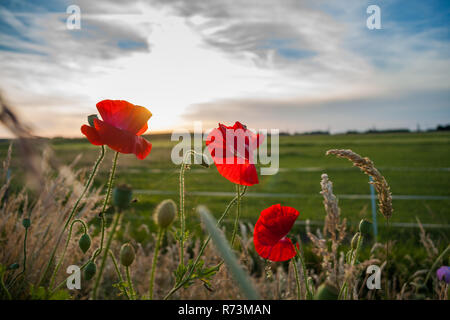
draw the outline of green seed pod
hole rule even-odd
[[[159,227],[164,229],[165,228],[169,227],[176,217],[177,207],[174,201],[170,199],[165,199],[167,200],[162,201],[157,207],[155,211],[154,218],[156,223]]]
[[[14,263],[10,265],[7,267],[7,270],[15,270],[19,268],[19,264],[18,263]]]
[[[89,235],[87,234],[83,234],[81,238],[80,238],[78,243],[80,248],[83,252],[84,253],[86,253],[89,249],[91,245],[91,240]]]
[[[356,249],[357,248],[357,244],[360,236],[360,234],[358,231],[353,237],[351,241],[351,247],[352,249]]]
[[[24,218],[22,221],[22,223],[23,227],[27,229],[28,228],[30,227],[31,223],[30,219],[28,218]]]
[[[94,123],[94,119],[98,119],[98,116],[96,114],[92,114],[88,116],[88,122],[91,127],[95,127]]]
[[[127,244],[122,245],[120,252],[120,262],[123,266],[127,267],[131,265],[133,262],[135,258],[135,253],[133,248],[129,243],[125,243]]]
[[[113,202],[114,206],[121,210],[123,210],[129,207],[130,203],[132,200],[132,190],[130,186],[126,184],[123,184],[113,189]]]
[[[360,233],[364,236],[367,236],[371,234],[372,230],[372,223],[365,219],[362,219],[359,225],[359,229]]]
[[[97,269],[95,262],[91,261],[87,264],[87,265],[84,270],[84,276],[86,280],[89,280],[93,278],[96,273]]]
[[[325,284],[320,285],[314,297],[315,300],[337,300],[338,298],[338,289],[333,286],[327,283],[323,283]]]

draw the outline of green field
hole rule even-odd
[[[338,148],[351,149],[363,156],[367,156],[373,160],[376,166],[386,178],[394,196],[392,222],[416,222],[416,216],[424,223],[441,224],[450,224],[450,133],[401,133],[396,134],[376,134],[280,136],[280,172],[272,176],[260,176],[260,184],[249,188],[247,197],[243,200],[242,217],[254,223],[262,209],[277,203],[298,208],[301,220],[323,221],[324,211],[320,194],[320,178],[322,173],[327,173],[334,184],[334,192],[338,196],[342,215],[355,224],[363,217],[371,218],[370,199],[351,199],[350,195],[370,195],[368,177],[352,166],[349,161],[325,155],[327,149]],[[150,194],[136,192],[137,203],[134,208],[134,213],[128,215],[129,220],[138,225],[142,223],[152,224],[151,215],[156,204],[166,198],[171,198],[178,202],[179,174],[179,166],[172,164],[170,157],[171,149],[178,142],[171,142],[169,135],[151,135],[146,137],[153,143],[152,153],[146,160],[138,160],[132,155],[120,155],[116,183],[128,183],[136,190],[144,190]],[[214,166],[207,169],[194,164],[186,173],[185,179],[187,195],[186,200],[186,212],[192,217],[191,222],[195,220],[194,210],[197,204],[206,204],[217,216],[221,213],[235,191],[235,186],[219,174]],[[52,139],[49,144],[54,152],[53,161],[60,164],[70,163],[80,153],[82,157],[77,165],[78,168],[91,168],[100,148],[90,145],[85,139]],[[106,181],[113,153],[109,148],[96,181],[97,186]],[[13,175],[20,179],[20,164],[13,154]],[[6,154],[7,142],[2,142],[1,147],[2,157]],[[395,196],[423,196],[424,198],[399,199]],[[229,192],[218,197],[215,192]],[[378,220],[383,223],[383,217],[379,215]],[[208,191],[212,194],[200,194]]]

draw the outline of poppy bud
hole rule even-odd
[[[315,300],[337,300],[338,298],[338,289],[333,286],[329,284],[325,283],[321,285],[320,285],[316,292],[316,293],[314,297]]]
[[[126,209],[129,205],[132,199],[132,190],[130,186],[126,184],[123,184],[119,186],[114,188],[113,193],[113,202],[114,206],[115,206],[121,210]]]
[[[359,229],[360,233],[364,236],[367,236],[371,234],[372,228],[372,223],[365,219],[362,219],[359,225]]]
[[[170,199],[168,199],[163,201],[156,207],[155,214],[154,216],[156,224],[158,224],[160,228],[167,228],[174,220],[176,216],[177,208],[177,207],[174,201]]]
[[[19,268],[19,264],[18,263],[14,263],[10,265],[7,267],[7,270],[15,270]]]
[[[120,252],[120,261],[122,265],[126,267],[130,266],[133,262],[135,258],[135,253],[133,248],[129,243],[125,243],[127,244],[122,245]]]
[[[94,123],[94,119],[98,119],[98,116],[96,114],[92,114],[88,116],[88,122],[91,127],[95,127]]]
[[[360,234],[358,231],[353,237],[351,241],[351,247],[352,249],[356,249],[357,248],[357,244],[360,236]]]
[[[94,261],[90,261],[87,265],[85,269],[84,270],[84,276],[86,280],[89,280],[93,278],[95,274],[97,269],[96,265]]]
[[[23,227],[27,229],[28,228],[30,227],[31,223],[30,219],[28,218],[24,218],[22,221],[22,223]]]
[[[86,253],[89,249],[91,245],[91,240],[88,234],[83,234],[81,238],[79,240],[79,246],[83,253]]]

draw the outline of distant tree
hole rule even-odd
[[[439,125],[436,127],[436,131],[450,131],[450,124],[446,124],[448,125]]]

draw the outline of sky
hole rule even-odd
[[[148,108],[153,115],[149,122],[150,132],[193,129],[195,121],[202,121],[205,130],[214,127],[219,122],[230,125],[239,120],[254,129],[277,129],[290,132],[329,130],[333,133],[354,130],[401,128],[416,129],[417,125],[424,129],[450,123],[450,1],[394,0],[304,0],[208,0],[130,0],[79,0],[0,0],[0,90],[22,119],[39,136],[81,137],[80,126],[87,121],[87,116],[96,112],[95,104],[104,99],[122,99]],[[378,5],[381,11],[381,29],[367,29],[368,5]],[[67,28],[67,7],[71,5],[78,5],[81,11],[80,30]],[[8,136],[7,131],[0,127],[0,136]]]

